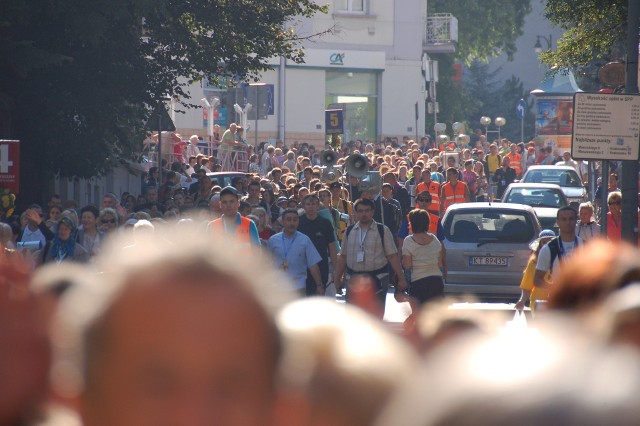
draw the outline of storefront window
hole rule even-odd
[[[342,138],[345,143],[356,139],[367,140],[377,140],[377,113],[378,91],[378,75],[374,73],[345,72],[330,71],[326,72],[326,109],[343,109],[344,113],[345,133]]]

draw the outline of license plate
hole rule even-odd
[[[508,266],[508,257],[484,256],[474,256],[469,258],[469,262],[470,266]]]

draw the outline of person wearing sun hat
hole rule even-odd
[[[538,255],[543,246],[556,237],[554,230],[546,229],[541,231],[537,239],[531,242],[530,247],[532,252],[527,265],[520,285],[521,291],[521,297],[515,305],[515,309],[522,311],[526,303],[529,299],[532,316],[535,312],[536,302],[541,301],[546,301],[548,297],[548,289],[538,288],[534,285],[534,278]]]
[[[74,221],[68,217],[62,217],[59,222],[54,238],[47,243],[43,251],[42,259],[43,263],[54,262],[59,263],[63,261],[88,262],[90,257],[88,252],[83,246],[76,242],[76,235],[77,227]]]

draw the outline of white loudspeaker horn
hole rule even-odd
[[[328,184],[335,182],[337,182],[341,176],[341,172],[338,168],[331,166],[329,167],[325,167],[322,173],[321,177],[321,181]]]
[[[320,154],[320,159],[321,165],[327,167],[331,167],[335,165],[338,159],[337,153],[332,150],[328,149],[323,151]]]
[[[369,160],[366,156],[359,154],[353,154],[346,158],[345,162],[344,167],[345,172],[352,176],[356,178],[360,178],[365,175],[369,172]]]
[[[378,171],[368,171],[358,184],[358,188],[361,192],[376,193],[380,192],[382,185],[382,180],[380,175]]]

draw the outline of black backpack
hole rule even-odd
[[[563,256],[560,250],[559,241],[559,236],[552,239],[547,245],[549,247],[551,255],[549,270],[551,273],[553,270],[553,265],[556,258],[562,259]],[[578,245],[577,238],[576,240],[576,248]]]

